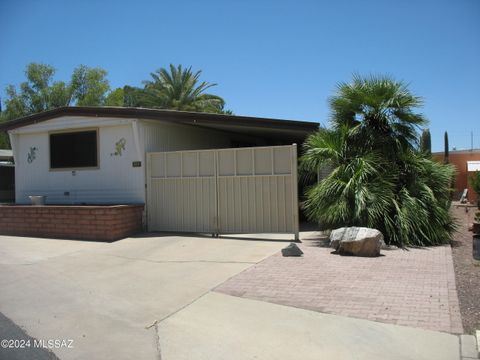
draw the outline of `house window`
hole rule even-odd
[[[66,133],[56,133],[50,134],[50,167],[53,169],[78,168],[83,168],[98,167],[98,155],[97,132],[96,130],[90,130],[88,131],[82,131]]]

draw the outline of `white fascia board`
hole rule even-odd
[[[16,163],[17,161],[17,136],[11,131],[9,131],[7,132],[9,137],[10,143],[12,150],[13,158]]]
[[[58,131],[91,127],[106,127],[124,125],[130,125],[134,119],[126,118],[87,117],[81,116],[80,117],[74,116],[65,116],[49,120],[35,124],[28,125],[18,128],[10,130],[9,133],[14,134],[28,134],[54,131]]]

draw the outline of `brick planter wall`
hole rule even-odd
[[[144,205],[81,206],[57,205],[36,206],[24,205],[0,205],[0,235],[26,236],[105,241],[112,241],[124,238],[142,230],[142,217]]]

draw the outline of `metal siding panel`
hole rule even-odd
[[[245,205],[242,198],[241,179],[242,178],[234,177],[232,180],[234,187],[234,202],[233,207],[235,208],[236,212],[235,216],[234,217],[234,231],[237,232],[242,232],[243,228],[242,223],[243,225],[243,222],[242,213]]]
[[[274,151],[274,174],[290,174],[292,173],[292,169],[291,156],[292,158],[291,150],[290,148],[286,148],[282,147],[283,148],[275,148]]]
[[[197,152],[187,152],[189,153],[184,153],[182,156],[182,176],[187,177],[196,177],[197,175]]]
[[[158,194],[156,197],[152,196],[153,204],[149,205],[150,216],[154,219],[151,223],[150,230],[165,231],[213,232],[211,216],[214,212],[213,202],[207,200],[213,196],[212,187],[214,190],[214,176],[206,177],[197,176],[197,171],[205,173],[198,162],[200,156],[195,152],[182,152],[167,153],[152,153],[147,155],[150,159],[152,168],[160,169],[164,166],[165,170],[165,178],[153,178],[151,193]],[[205,156],[203,164],[207,168],[207,172],[212,168],[213,156]],[[164,156],[166,160],[159,164]]]
[[[286,196],[285,203],[285,207],[287,211],[287,219],[286,223],[288,232],[294,231],[293,230],[293,206],[292,195],[293,195],[291,190],[292,188],[292,177],[286,176],[285,179],[285,192]]]
[[[150,166],[151,172],[151,176],[156,177],[165,177],[165,155],[163,154],[152,154],[152,158],[156,161],[152,161]]]
[[[235,163],[234,158],[235,154],[234,150],[221,150],[223,151],[219,151],[219,175],[222,176],[230,176],[235,174]]]
[[[272,230],[274,230],[274,232],[279,232],[279,225],[280,219],[279,221],[278,196],[278,187],[277,189],[278,181],[278,177],[271,177],[270,180],[270,184],[272,196],[271,202],[272,204],[271,208],[272,210]]]
[[[239,175],[253,175],[252,149],[246,149],[236,150],[236,174]]]
[[[271,148],[258,148],[254,150],[255,171],[255,175],[272,175],[272,163]]]

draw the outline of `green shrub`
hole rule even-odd
[[[476,171],[469,179],[470,184],[477,195],[477,205],[480,210],[480,171]]]
[[[320,166],[329,165],[334,169],[329,176],[307,190],[305,208],[308,218],[319,222],[322,229],[330,229],[346,226],[367,226],[382,231],[387,243],[402,246],[421,246],[443,244],[449,241],[456,227],[449,212],[451,184],[454,176],[453,166],[434,162],[418,150],[418,136],[415,128],[425,124],[426,120],[411,110],[421,104],[421,99],[412,95],[401,82],[382,77],[361,78],[356,76],[352,84],[340,84],[337,95],[331,99],[332,115],[332,129],[322,129],[309,137],[304,145],[304,154],[301,159],[302,172],[315,172]]]

